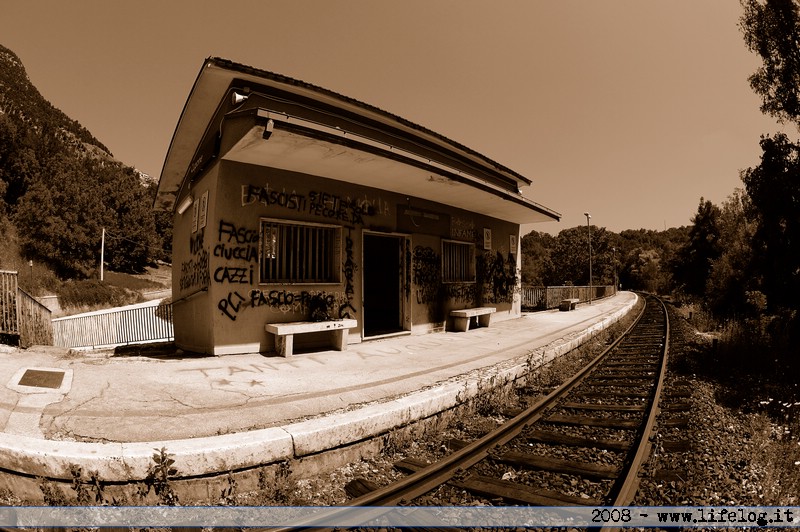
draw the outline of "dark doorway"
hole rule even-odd
[[[403,237],[373,234],[365,234],[363,242],[364,337],[370,337],[402,332],[402,305],[401,298]]]

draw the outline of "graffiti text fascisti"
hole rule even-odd
[[[291,210],[302,211],[306,209],[306,200],[305,196],[292,192],[273,190],[268,187],[262,187],[251,185],[242,185],[242,206],[250,205],[257,202],[269,206],[280,206]]]

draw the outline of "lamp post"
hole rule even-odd
[[[613,293],[616,294],[618,286],[617,279],[617,274],[616,253],[616,248],[612,246],[613,256],[613,276],[614,288]]]
[[[593,297],[592,296],[592,254],[591,237],[591,233],[590,222],[591,216],[587,211],[583,214],[586,216],[587,224],[588,235],[589,251],[589,303],[592,304]]]

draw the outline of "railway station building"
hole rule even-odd
[[[561,215],[524,197],[520,191],[532,183],[529,179],[456,142],[368,104],[304,82],[218,58],[206,59],[186,101],[170,145],[159,182],[156,207],[173,211],[173,299],[175,342],[183,350],[217,355],[274,351],[281,339],[265,326],[304,322],[346,326],[345,342],[353,343],[400,334],[423,334],[452,328],[451,310],[492,307],[492,321],[519,317],[520,224],[558,220]],[[294,346],[313,348],[330,343],[328,331],[296,335]]]

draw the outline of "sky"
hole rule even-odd
[[[522,190],[527,197],[561,214],[562,220],[523,227],[550,233],[586,224],[585,212],[591,213],[591,224],[616,232],[640,228],[658,230],[690,224],[702,197],[719,205],[741,184],[740,171],[760,164],[759,136],[784,131],[793,138],[798,133],[759,112],[760,101],[746,81],[761,63],[745,46],[738,25],[742,7],[734,0],[237,0],[227,3],[204,0],[0,0],[0,43],[17,54],[40,93],[105,144],[119,161],[158,177],[180,114],[205,58],[214,56],[299,79],[381,108],[460,143],[533,180],[532,186]]]

